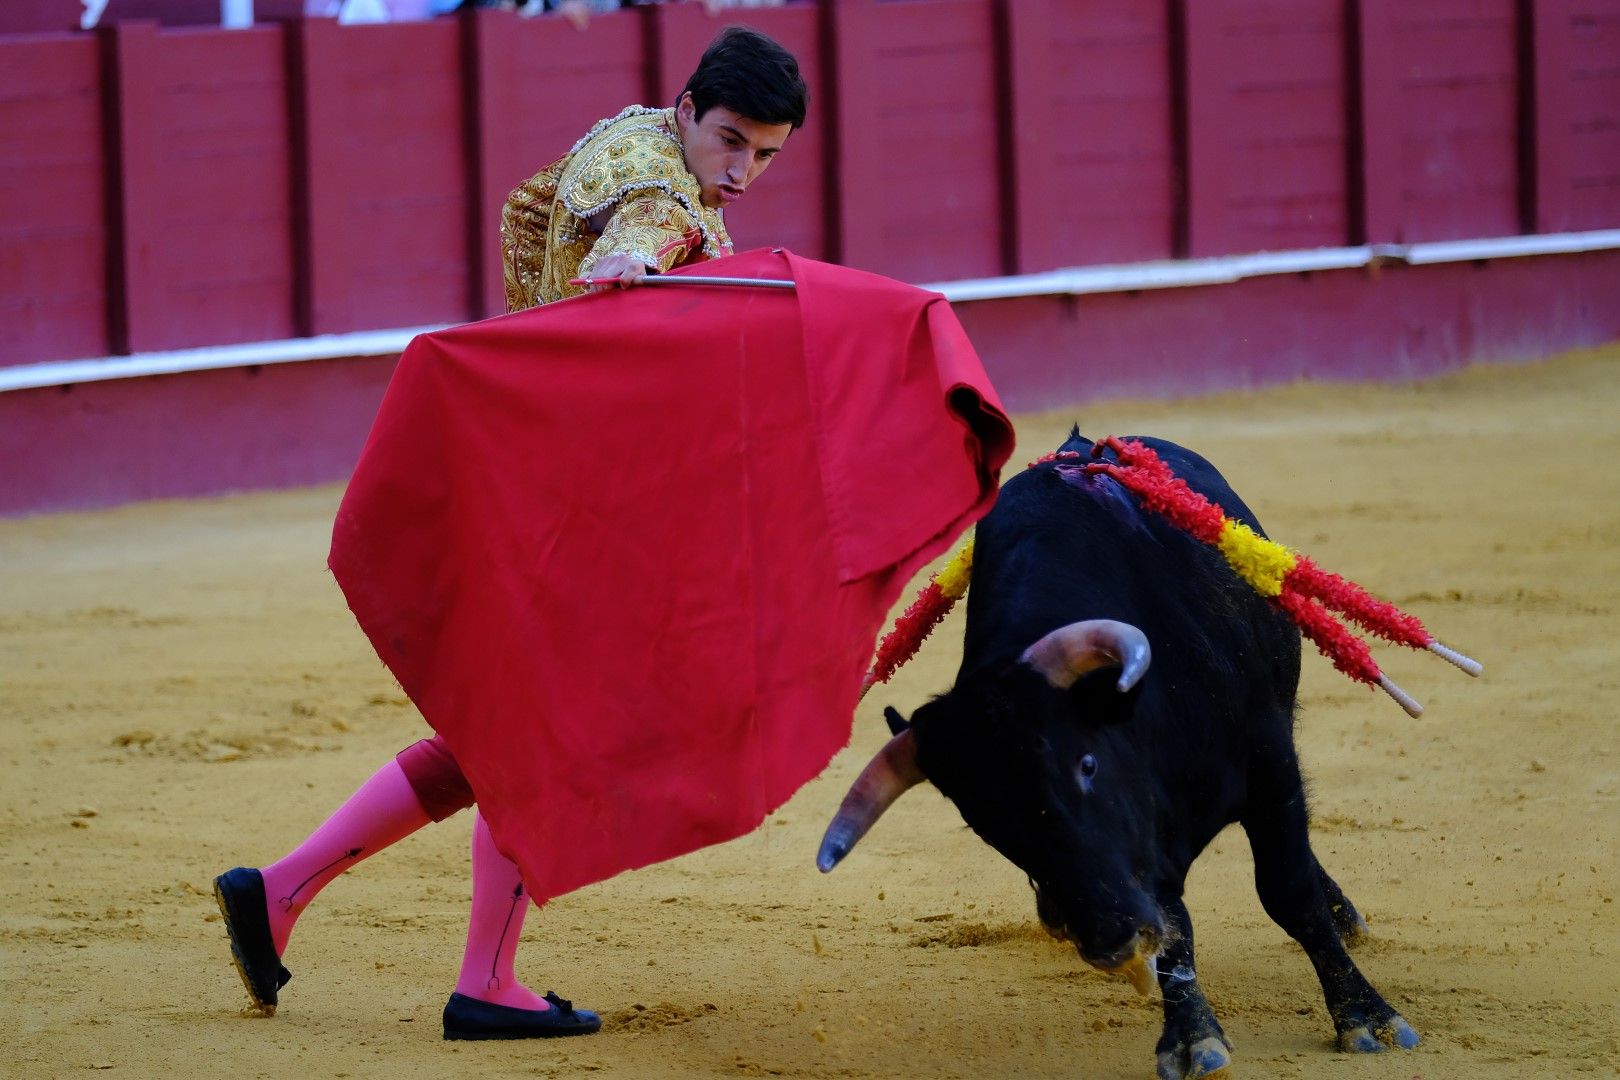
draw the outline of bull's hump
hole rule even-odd
[[[1099,529],[1112,533],[1139,535],[1148,529],[1135,497],[1120,483],[1105,474],[1085,472],[1085,460],[1061,459],[1055,462],[1041,464],[1010,480],[996,506],[1008,524],[1021,531],[1036,519],[1053,526],[1065,521],[1069,529],[1081,529],[1095,538]]]

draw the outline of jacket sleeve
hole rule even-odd
[[[541,293],[552,207],[556,197],[558,178],[566,162],[565,158],[530,178],[513,191],[503,207],[500,227],[507,312],[512,312],[535,306],[543,302]]]
[[[658,272],[666,271],[687,260],[692,251],[702,249],[702,234],[697,221],[681,202],[661,189],[649,188],[629,195],[620,201],[580,268],[582,276],[590,276],[597,263],[609,254],[630,255]]]

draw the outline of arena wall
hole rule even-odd
[[[827,0],[745,13],[800,56],[813,92],[812,116],[767,179],[727,217],[740,248],[770,244],[946,289],[1013,408],[1062,407],[1114,393],[1169,395],[1303,377],[1404,378],[1475,362],[1525,359],[1620,337],[1620,11],[1606,0],[1290,0]],[[95,33],[11,33],[0,44],[0,514],[344,478],[406,331],[499,313],[502,301],[496,223],[506,192],[620,103],[673,100],[700,48],[722,23],[688,3],[594,18],[588,28],[489,10],[426,22],[354,27],[298,18],[229,31],[197,24],[195,4],[129,0]],[[1291,253],[1305,270],[1199,275],[1257,252]],[[30,1],[9,6],[0,30],[37,31],[57,7]],[[1047,287],[1044,274],[1087,267],[1086,287]],[[1159,267],[1176,288],[1140,287]],[[383,332],[362,351],[353,337]]]

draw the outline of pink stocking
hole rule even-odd
[[[514,959],[529,901],[516,865],[500,853],[480,812],[475,817],[472,844],[473,889],[468,938],[456,991],[463,995],[499,1005],[531,1010],[549,1009],[544,999],[517,980],[514,970]]]
[[[391,759],[291,853],[262,870],[271,932],[277,954],[284,954],[295,921],[316,894],[329,882],[350,867],[422,827],[430,821],[402,768]]]

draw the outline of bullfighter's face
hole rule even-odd
[[[723,208],[738,200],[781,151],[793,129],[791,124],[766,124],[743,116],[721,105],[712,106],[698,118],[691,94],[686,93],[677,105],[676,120],[686,167],[700,185],[702,203],[709,208]]]
[[[973,680],[919,709],[912,720],[920,769],[955,804],[968,826],[1030,877],[1041,921],[1053,935],[1072,941],[1083,958],[1100,968],[1117,969],[1137,955],[1157,953],[1165,924],[1152,896],[1156,870],[1153,790],[1141,766],[1144,751],[1128,718],[1137,693],[1120,694],[1113,685],[1117,670],[1096,671],[1067,689],[1056,689],[1022,663],[998,677]]]

